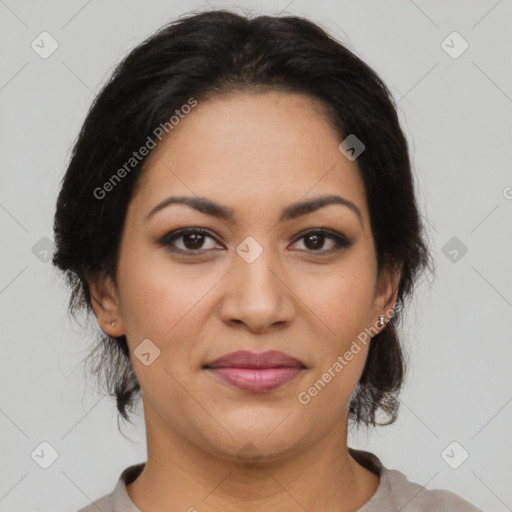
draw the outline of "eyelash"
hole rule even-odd
[[[166,234],[158,243],[173,252],[191,256],[204,254],[212,249],[183,250],[172,246],[174,241],[188,234],[199,234],[204,235],[216,240],[210,231],[203,228],[184,228]],[[322,255],[331,254],[350,247],[354,243],[339,233],[323,228],[316,228],[310,230],[301,232],[294,241],[293,243],[312,235],[320,235],[330,239],[336,242],[336,246],[329,250],[305,250],[309,253],[318,253]]]

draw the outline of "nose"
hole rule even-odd
[[[224,287],[220,313],[222,320],[230,326],[244,324],[250,331],[262,333],[283,327],[291,322],[295,314],[294,296],[285,273],[275,258],[272,257],[269,250],[265,250],[250,264],[237,254],[234,258],[232,269],[223,281]]]

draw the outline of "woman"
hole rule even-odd
[[[397,330],[401,307],[422,272],[433,268],[416,202],[407,145],[389,90],[365,63],[311,22],[302,18],[260,16],[253,20],[224,10],[190,15],[164,27],[125,57],[93,104],[75,146],[57,202],[54,264],[66,273],[72,290],[70,309],[93,312],[102,331],[93,355],[99,354],[100,368],[125,420],[142,394],[148,449],[147,462],[125,468],[113,492],[81,510],[128,511],[296,511],[478,510],[449,491],[423,489],[399,472],[385,468],[375,454],[347,447],[348,425],[376,426],[378,412],[387,414],[387,424],[396,420],[404,369],[403,355]]]

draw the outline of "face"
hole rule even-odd
[[[121,244],[116,286],[93,287],[95,311],[102,328],[113,336],[127,335],[133,367],[142,389],[147,430],[160,429],[217,456],[233,459],[248,442],[269,459],[304,451],[335,428],[345,428],[349,400],[364,367],[370,341],[353,346],[353,342],[395,303],[398,274],[388,271],[377,276],[376,257],[364,187],[356,163],[339,152],[340,137],[322,112],[322,105],[310,97],[281,92],[223,96],[200,103],[150,155],[127,212]],[[256,353],[278,350],[302,362],[303,369],[266,370],[269,384],[260,369],[215,371],[203,368],[210,362],[226,354],[241,350]],[[232,213],[221,217],[182,203],[161,203],[176,196],[207,199]],[[343,199],[317,208],[297,208],[297,203],[335,195]],[[239,385],[246,384],[262,388],[242,389]],[[235,385],[223,379],[230,372]]]

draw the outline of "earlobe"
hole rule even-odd
[[[108,335],[114,337],[122,336],[124,332],[120,318],[120,314],[118,304],[118,296],[116,288],[110,277],[106,276],[95,279],[88,282],[92,306],[100,328]]]
[[[398,294],[398,290],[401,274],[401,267],[396,265],[388,265],[382,272],[379,278],[378,295],[375,302],[376,306],[376,310],[375,313],[379,319],[378,327],[383,327],[390,321],[393,316]],[[383,315],[385,319],[381,319]]]

